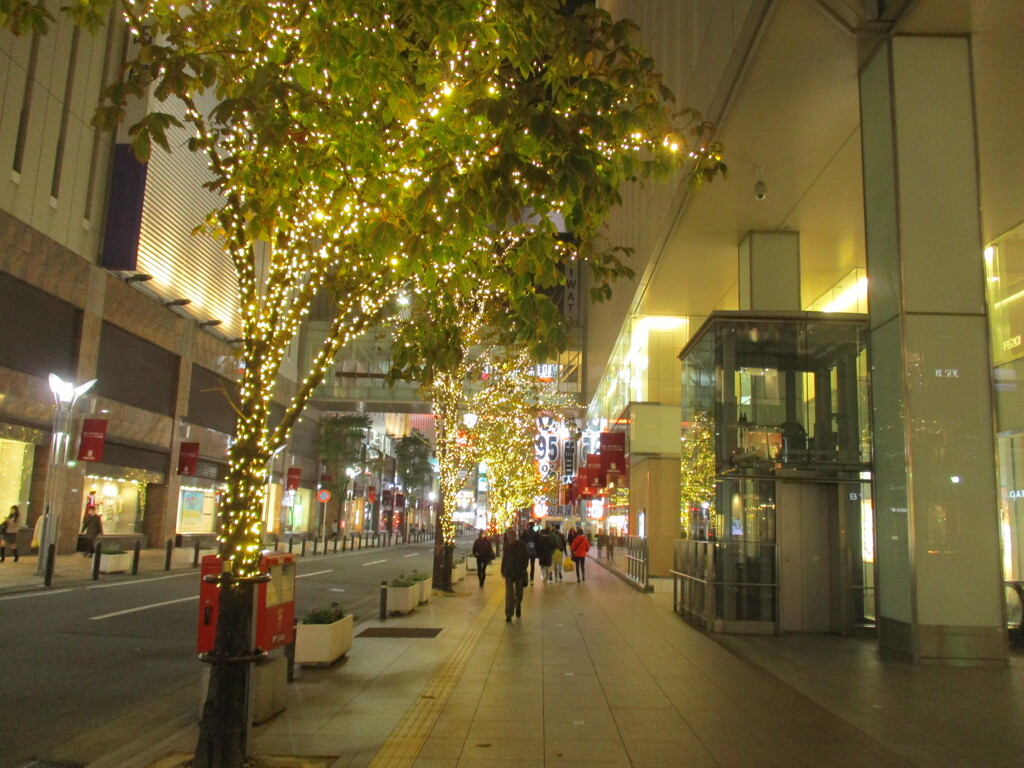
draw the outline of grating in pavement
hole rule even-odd
[[[378,638],[431,638],[435,637],[442,631],[441,628],[403,627],[371,627],[363,630],[357,637]]]
[[[41,759],[35,759],[22,765],[18,768],[85,768],[85,763],[74,762],[70,761],[61,761]]]

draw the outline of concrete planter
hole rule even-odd
[[[410,612],[415,609],[419,601],[420,587],[418,583],[414,583],[411,587],[387,587],[387,613],[405,613]]]
[[[424,604],[429,600],[432,593],[432,577],[428,577],[428,578],[418,581],[419,592],[418,595],[418,600],[419,604]]]
[[[353,636],[353,615],[348,615],[343,618],[330,624],[296,624],[295,662],[302,664],[331,664],[351,649]]]
[[[99,571],[102,573],[111,573],[126,572],[131,569],[132,555],[128,553],[110,554],[104,554],[100,553],[100,566]]]

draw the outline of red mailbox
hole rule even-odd
[[[271,552],[262,554],[259,570],[272,576],[269,582],[258,583],[255,596],[256,604],[256,648],[266,651],[288,644],[294,639],[294,605],[296,565],[296,556],[291,554]],[[200,586],[197,649],[200,653],[211,652],[214,648],[219,606],[219,586],[202,580]],[[219,555],[208,555],[202,558],[202,577],[221,574],[221,561]]]

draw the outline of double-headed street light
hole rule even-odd
[[[80,385],[65,381],[52,372],[49,376],[49,385],[54,397],[55,405],[49,464],[44,491],[44,517],[40,541],[37,574],[46,576],[48,559],[52,547],[55,554],[58,537],[61,509],[65,485],[68,454],[73,427],[72,414],[75,405],[79,398],[95,385],[96,378]]]

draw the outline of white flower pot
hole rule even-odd
[[[388,587],[386,603],[388,613],[406,613],[415,609],[419,601],[419,593],[420,587],[418,583],[414,583],[411,587]]]
[[[466,569],[465,562],[454,562],[452,568],[452,583],[454,584],[460,582],[465,577]]]
[[[418,600],[419,604],[424,604],[429,600],[432,593],[432,576],[418,582],[419,589]]]
[[[353,634],[353,615],[348,615],[343,618],[330,624],[296,624],[295,662],[302,664],[330,664],[351,649]]]
[[[108,573],[126,572],[131,569],[132,555],[128,553],[112,554],[104,554],[100,553],[100,566],[99,571],[102,573]]]

